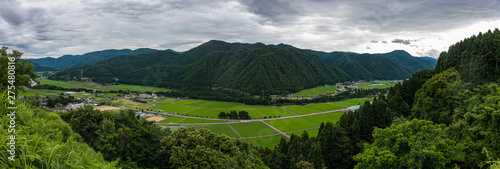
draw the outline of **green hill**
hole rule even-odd
[[[119,50],[113,49],[92,52],[86,53],[82,55],[65,55],[58,58],[52,58],[50,57],[38,59],[27,59],[31,62],[36,63],[42,66],[47,67],[58,68],[56,69],[64,70],[73,68],[77,68],[88,65],[92,65],[98,62],[98,61],[107,59],[122,55],[131,55],[146,54],[160,51],[160,50],[145,48],[141,48],[136,50],[124,49]],[[165,50],[173,52],[175,51],[169,50]]]
[[[95,81],[102,83],[113,83],[117,77],[120,83],[165,87],[183,89],[207,89],[207,87],[220,87],[234,89],[253,94],[261,94],[263,89],[266,94],[280,94],[294,92],[311,87],[350,80],[397,79],[406,79],[414,72],[394,63],[389,59],[378,55],[337,52],[330,53],[299,49],[289,45],[283,44],[274,45],[234,43],[212,40],[181,54],[170,52],[158,52],[133,56],[121,56],[101,61],[94,65],[84,67],[80,69],[75,69],[59,72],[50,78],[55,79],[65,79],[75,77],[80,77],[80,70],[84,71],[84,77],[90,77]]]

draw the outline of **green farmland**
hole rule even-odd
[[[287,132],[294,131],[311,128],[315,127],[319,127],[319,125],[300,118],[291,118],[289,119],[285,119],[273,120],[265,121],[265,122],[283,132]]]
[[[273,130],[264,124],[260,122],[253,122],[249,123],[239,123],[229,124],[243,137],[250,137],[263,136],[268,135],[277,134],[277,132]]]
[[[297,97],[304,96],[312,96],[324,94],[328,94],[336,92],[338,86],[334,85],[335,86],[321,86],[309,89],[303,90],[297,93],[293,94],[293,96],[299,96]]]
[[[306,114],[322,112],[321,110],[316,109],[303,106],[284,106],[282,107],[288,110],[292,111],[296,113],[302,114]]]
[[[198,129],[205,128],[215,133],[220,134],[225,134],[231,137],[238,138],[237,134],[227,125],[229,124],[219,124],[217,125],[194,125],[194,128]]]
[[[284,136],[279,135],[278,136],[266,137],[260,138],[248,139],[244,139],[247,141],[251,143],[255,146],[258,146],[267,147],[271,149],[272,149],[277,145],[278,145],[283,137]]]
[[[121,90],[127,90],[141,92],[152,91],[150,92],[167,91],[169,89],[146,86],[132,85],[130,85],[123,84],[108,86],[104,86],[94,83],[88,83],[73,81],[57,81],[46,79],[38,79],[40,82],[40,84],[44,84],[53,85],[60,87],[67,88],[80,88],[91,89],[116,91]]]

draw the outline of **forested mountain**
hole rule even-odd
[[[119,50],[113,49],[105,50],[101,51],[97,51],[83,54],[84,55],[65,55],[58,58],[52,58],[50,57],[38,59],[27,59],[30,61],[38,64],[42,66],[49,67],[57,68],[61,70],[71,69],[72,68],[76,68],[88,65],[92,65],[96,63],[101,60],[112,58],[121,55],[131,55],[146,54],[160,51],[160,50],[145,48],[141,48],[136,50],[124,49]],[[176,51],[168,50],[167,51],[175,52]]]
[[[387,58],[396,64],[406,69],[412,74],[415,72],[426,69],[434,69],[436,65],[437,61],[435,59],[434,61],[429,59],[430,58],[414,57],[410,55],[410,54],[403,50],[396,50],[389,53],[377,54],[386,58]]]
[[[352,80],[386,79],[405,79],[409,77],[415,72],[426,69],[433,69],[438,61],[435,59],[422,57],[414,57],[402,50],[396,50],[389,53],[375,54],[361,54],[349,52],[331,52],[329,53],[317,51],[312,51],[321,58],[329,65],[333,67],[338,67],[349,75]]]
[[[404,69],[387,59],[381,56],[376,55],[364,54],[360,54],[358,55],[354,55],[350,57],[346,58],[339,62],[337,66],[342,70],[348,74],[351,79],[356,80],[364,80],[387,79],[404,79],[410,77],[412,73]]]
[[[95,81],[102,83],[115,82],[114,78],[118,78],[120,83],[190,89],[207,89],[207,87],[220,87],[229,88],[260,95],[263,89],[266,94],[280,94],[294,92],[311,87],[350,80],[399,79],[406,79],[414,72],[402,67],[379,55],[362,54],[342,52],[335,52],[329,53],[300,49],[284,44],[274,45],[234,43],[212,40],[181,54],[176,54],[172,52],[158,52],[134,56],[125,56],[102,61],[94,65],[83,67],[84,77],[90,77]],[[63,79],[80,76],[80,69],[74,69],[61,72],[51,77],[53,79]],[[408,57],[401,57],[401,62]]]
[[[49,71],[59,71],[59,69],[51,67],[48,67],[42,66],[34,62],[28,61],[29,62],[32,64],[33,64],[33,68],[32,70],[36,72]]]

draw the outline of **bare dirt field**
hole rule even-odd
[[[146,118],[147,121],[152,121],[159,122],[165,119],[164,117],[157,116],[154,116]]]
[[[94,106],[94,109],[97,109],[101,111],[113,111],[118,110],[121,108],[111,106],[103,105],[101,106]]]

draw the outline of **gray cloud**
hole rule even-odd
[[[441,52],[442,51],[440,51],[436,49],[432,49],[424,52],[417,52],[417,54],[419,54],[421,56],[426,56],[434,58],[438,58]]]
[[[396,39],[395,39],[390,42],[395,43],[401,43],[402,44],[407,45],[411,44],[411,40]]]

